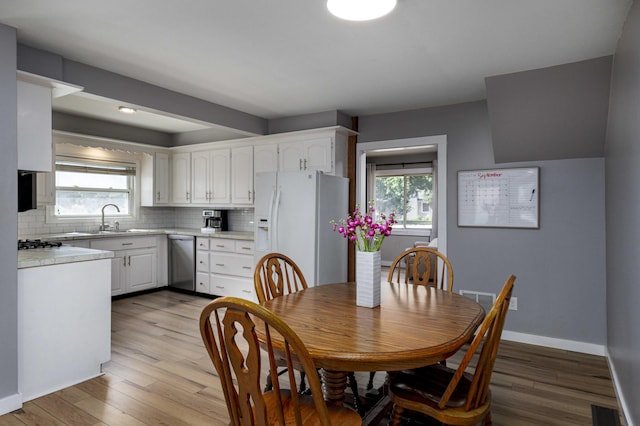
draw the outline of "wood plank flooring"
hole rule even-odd
[[[0,416],[0,425],[112,425],[227,425],[228,417],[219,382],[200,339],[197,319],[202,308],[209,300],[166,290],[115,301],[112,308],[112,359],[102,376],[25,403],[22,409]],[[495,425],[592,425],[591,404],[618,409],[606,360],[601,357],[503,341],[498,354],[491,386],[493,397],[492,417]],[[357,373],[360,388],[366,387],[369,373]],[[375,374],[377,387],[384,379],[384,372]],[[455,356],[450,362],[455,365]]]

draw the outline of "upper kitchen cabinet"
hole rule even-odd
[[[23,72],[17,72],[17,110],[18,170],[24,170],[42,172],[52,172],[52,97],[60,97],[83,89],[80,87]]]
[[[231,148],[231,202],[235,205],[253,205],[254,189],[253,185],[254,173],[254,148],[251,146]]]
[[[346,155],[347,135],[335,129],[323,130],[314,135],[310,132],[295,138],[289,138],[278,143],[279,159],[279,171],[293,171],[318,170],[328,174],[342,176],[346,176]]]
[[[265,172],[278,172],[278,144],[256,144],[254,147],[254,173]]]
[[[208,151],[192,152],[191,157],[192,191],[191,204],[227,204],[231,202],[230,191],[230,166],[231,150],[227,148]]]
[[[165,205],[169,203],[169,198],[170,176],[169,170],[170,158],[168,153],[161,152],[157,152],[152,155],[144,155],[141,164],[141,206],[148,206]]]
[[[172,204],[187,204],[191,202],[191,154],[187,152],[188,153],[173,153],[171,161],[171,179],[172,185],[171,198]]]

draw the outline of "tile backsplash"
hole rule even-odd
[[[120,229],[141,228],[192,228],[199,229],[202,225],[202,208],[180,207],[140,207],[137,219],[129,219],[123,218],[119,219]],[[47,222],[46,217],[47,213],[44,206],[40,206],[36,209],[24,212],[18,214],[18,237],[31,235],[60,233],[77,231],[82,232],[90,232],[97,231],[100,224],[100,218],[87,221],[80,220],[71,222]],[[254,209],[240,209],[228,210],[229,231],[243,231],[252,232],[254,228]],[[109,218],[108,223],[113,226],[113,218]]]

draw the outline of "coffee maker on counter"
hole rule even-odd
[[[206,232],[213,233],[223,231],[228,231],[227,210],[203,210],[202,217],[203,215],[203,227],[201,228],[201,232]]]

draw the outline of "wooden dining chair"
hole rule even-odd
[[[319,378],[316,374],[316,367],[304,344],[292,329],[273,313],[262,306],[243,298],[224,297],[213,300],[203,308],[200,318],[200,330],[203,341],[220,379],[232,426],[302,425],[309,424],[326,426],[335,425],[361,425],[361,416],[350,408],[333,406],[328,407],[324,401]],[[293,371],[294,362],[307,372],[308,384],[312,391],[310,395],[299,395],[296,391],[296,380]],[[276,357],[284,354],[289,373],[286,381],[276,373]],[[271,368],[269,375],[273,383],[273,390],[264,392],[261,381],[267,379],[263,372],[263,363]],[[276,354],[272,338],[279,335],[284,342],[284,347]],[[264,345],[260,344],[256,331],[256,326],[265,333]],[[266,351],[267,363],[262,357],[262,350]]]
[[[254,285],[259,303],[263,303],[274,298],[299,291],[307,288],[307,283],[300,269],[294,261],[284,254],[278,253],[269,253],[261,258],[257,263],[254,273]]]
[[[405,410],[419,412],[448,425],[474,425],[482,421],[486,426],[491,424],[490,408],[491,398],[489,384],[516,276],[511,275],[507,280],[492,307],[477,331],[459,366],[455,370],[439,364],[429,366],[397,373],[391,377],[389,384],[389,396],[393,404],[389,425],[399,425]],[[481,343],[483,343],[474,373],[467,373],[466,369]]]
[[[308,288],[305,278],[300,269],[294,261],[286,255],[279,253],[269,253],[262,257],[257,263],[254,273],[254,285],[258,300],[261,304],[268,300],[302,290]],[[360,401],[357,383],[354,372],[348,372],[348,379],[350,388],[354,397],[354,408],[362,415],[364,414],[363,407]],[[299,385],[299,393],[306,392],[305,372],[300,370],[301,379]],[[277,367],[285,367],[283,360],[277,360]],[[278,374],[284,374],[287,368],[279,370]],[[266,389],[270,388],[271,382],[267,379]]]
[[[406,250],[399,254],[394,260],[389,270],[388,278],[388,282],[405,283],[412,283],[418,285],[434,286],[451,292],[453,289],[453,284],[454,278],[452,266],[445,255],[433,248],[427,247],[415,247]]]

